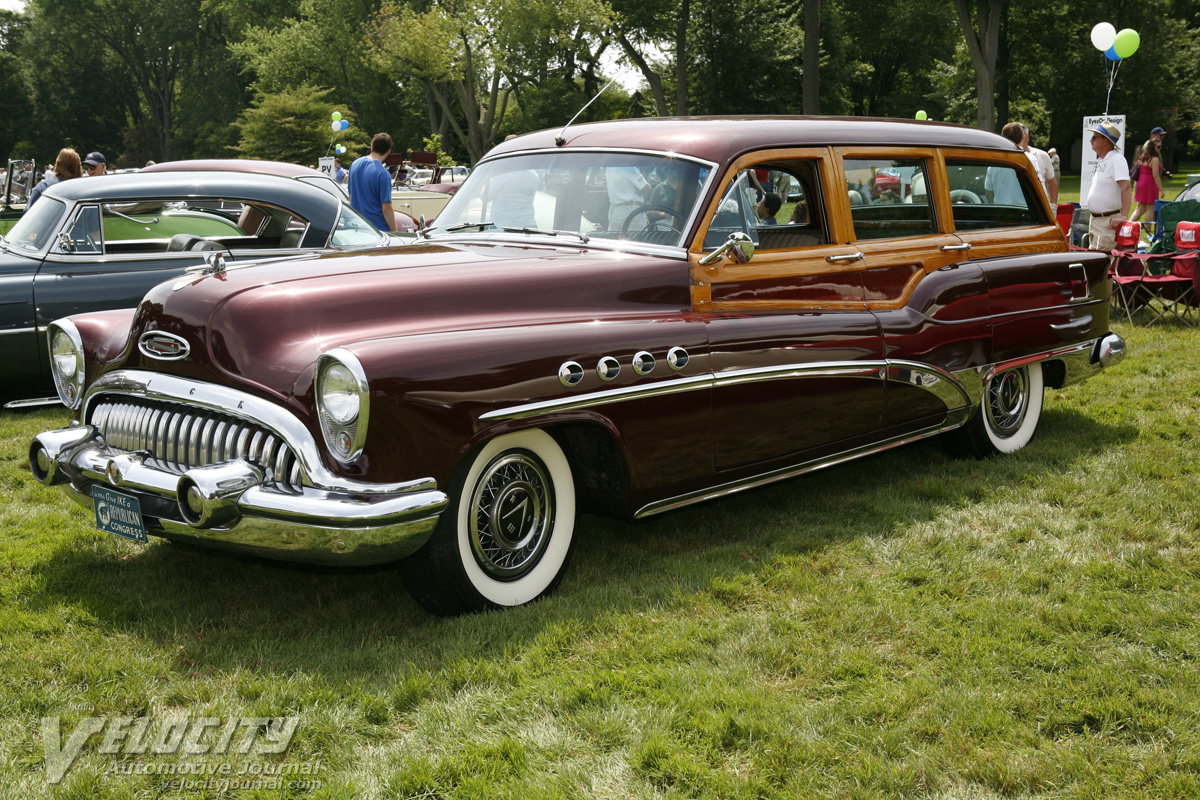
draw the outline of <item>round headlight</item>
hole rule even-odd
[[[331,362],[322,373],[320,386],[321,402],[331,420],[342,425],[351,423],[359,415],[360,401],[359,384],[355,377],[343,363]]]
[[[48,334],[50,351],[51,373],[60,401],[68,407],[73,409],[77,407],[82,398],[84,377],[84,357],[82,340],[78,331],[70,319],[60,319],[51,324]]]
[[[365,371],[355,355],[341,347],[320,355],[315,366],[315,403],[322,433],[331,456],[344,463],[349,463],[359,457],[364,447],[369,416],[370,395]]]
[[[77,373],[80,354],[70,336],[64,330],[57,330],[54,335],[52,345],[52,359],[53,367],[57,375],[65,381],[71,380]]]

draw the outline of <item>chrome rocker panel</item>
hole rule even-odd
[[[236,390],[153,373],[126,371],[108,374],[91,386],[84,401],[84,414],[95,396],[108,392],[217,409],[265,427],[280,436],[294,449],[306,479],[303,487],[285,487],[273,482],[268,471],[240,459],[189,469],[180,475],[138,454],[109,447],[94,426],[77,424],[37,435],[30,446],[30,462],[35,478],[48,485],[58,485],[85,508],[92,509],[92,485],[99,483],[139,498],[149,535],[281,560],[318,564],[357,566],[390,563],[412,554],[426,542],[449,500],[432,479],[393,484],[369,484],[333,476],[320,462],[315,440],[298,419],[279,407]]]

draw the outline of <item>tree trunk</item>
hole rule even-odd
[[[804,42],[802,106],[804,115],[819,115],[819,41],[820,0],[804,0],[804,26],[803,30]]]
[[[675,45],[676,63],[676,114],[681,116],[687,113],[688,80],[687,75],[688,58],[687,33],[690,22],[690,0],[683,0],[676,29]]]
[[[661,77],[651,69],[649,65],[623,33],[618,38],[618,42],[626,54],[635,64],[649,85],[656,104],[656,113],[660,116],[667,116],[669,112]]]
[[[960,22],[976,74],[977,98],[977,124],[981,129],[993,130],[995,126],[995,78],[1001,18],[1005,0],[976,0],[976,5],[979,29],[977,33],[971,19],[966,0],[954,0],[954,6]]]

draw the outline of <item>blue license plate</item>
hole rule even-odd
[[[97,529],[134,541],[144,543],[148,541],[138,499],[94,483],[92,490],[92,495]]]

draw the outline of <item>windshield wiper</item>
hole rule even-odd
[[[481,221],[479,222],[464,222],[449,226],[443,229],[445,232],[453,232],[466,229],[466,228],[477,227],[482,231],[484,229],[493,225],[492,221]],[[435,228],[430,228],[426,230],[432,230]]]
[[[578,237],[582,243],[588,243],[589,239],[588,235],[584,233],[572,231],[567,231],[547,230],[530,227],[501,227],[500,229],[506,232],[512,232],[552,236],[565,235]]]

